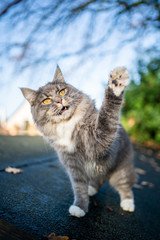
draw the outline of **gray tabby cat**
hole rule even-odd
[[[38,128],[53,147],[57,151],[60,161],[66,169],[69,175],[72,185],[74,193],[74,203],[69,209],[70,215],[78,217],[83,217],[88,211],[89,197],[94,195],[106,180],[119,192],[121,201],[120,204],[123,210],[133,212],[135,208],[133,193],[131,189],[135,181],[135,174],[132,160],[133,156],[132,146],[128,137],[125,131],[119,122],[120,111],[124,89],[129,84],[129,74],[125,67],[117,68],[111,72],[108,85],[105,91],[105,95],[103,103],[99,111],[95,108],[94,101],[77,89],[65,82],[63,75],[59,67],[57,67],[53,82],[50,82],[36,91],[26,88],[21,89],[24,96],[29,102],[31,106],[31,111],[35,122]]]

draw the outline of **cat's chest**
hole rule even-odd
[[[61,148],[58,150],[64,150],[69,152],[72,153],[75,151],[76,145],[76,144],[73,137],[73,133],[78,122],[79,122],[80,118],[81,117],[75,117],[70,120],[65,122],[62,122],[57,125],[54,130],[55,133],[54,136],[51,137],[53,143],[56,148]]]

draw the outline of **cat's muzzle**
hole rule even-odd
[[[69,107],[67,106],[63,106],[59,113],[59,115],[63,114],[65,111],[69,109]]]

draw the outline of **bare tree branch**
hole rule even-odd
[[[119,39],[119,46],[123,47],[124,44],[137,41],[139,38],[143,43],[142,32],[145,34],[153,33],[157,36],[159,35],[160,21],[160,5],[159,0],[127,0],[92,0],[82,1],[63,0],[45,1],[15,0],[13,1],[7,0],[5,6],[1,7],[0,16],[1,23],[5,19],[8,31],[8,36],[11,35],[6,39],[0,40],[0,54],[6,54],[12,60],[16,61],[23,66],[28,66],[29,62],[32,64],[51,59],[57,59],[72,56],[88,54],[94,49],[99,49],[99,54],[106,54],[104,53],[114,52],[114,49],[108,49],[107,44],[113,35],[115,30],[121,33],[122,39]],[[54,49],[52,46],[58,45],[57,38],[60,37],[64,43],[68,29],[74,25],[77,22],[77,27],[74,31],[75,38],[79,33],[81,38],[80,48],[76,47],[65,49],[58,53]],[[159,50],[158,42],[155,41],[155,46]],[[83,32],[80,34],[80,30],[83,23]],[[76,45],[73,38],[70,45],[74,44]],[[104,50],[103,53],[101,51],[100,46],[103,46]]]
[[[3,10],[1,11],[0,12],[0,17],[1,17],[7,13],[12,7],[18,4],[24,0],[16,0],[12,2],[5,6]]]

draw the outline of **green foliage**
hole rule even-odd
[[[125,103],[122,109],[122,122],[130,135],[136,140],[143,143],[147,141],[152,140],[157,143],[160,143],[160,59],[155,59],[150,62],[145,69],[143,62],[139,62],[139,74],[141,78],[139,84],[137,84],[132,80],[130,84],[129,88],[125,95]]]

